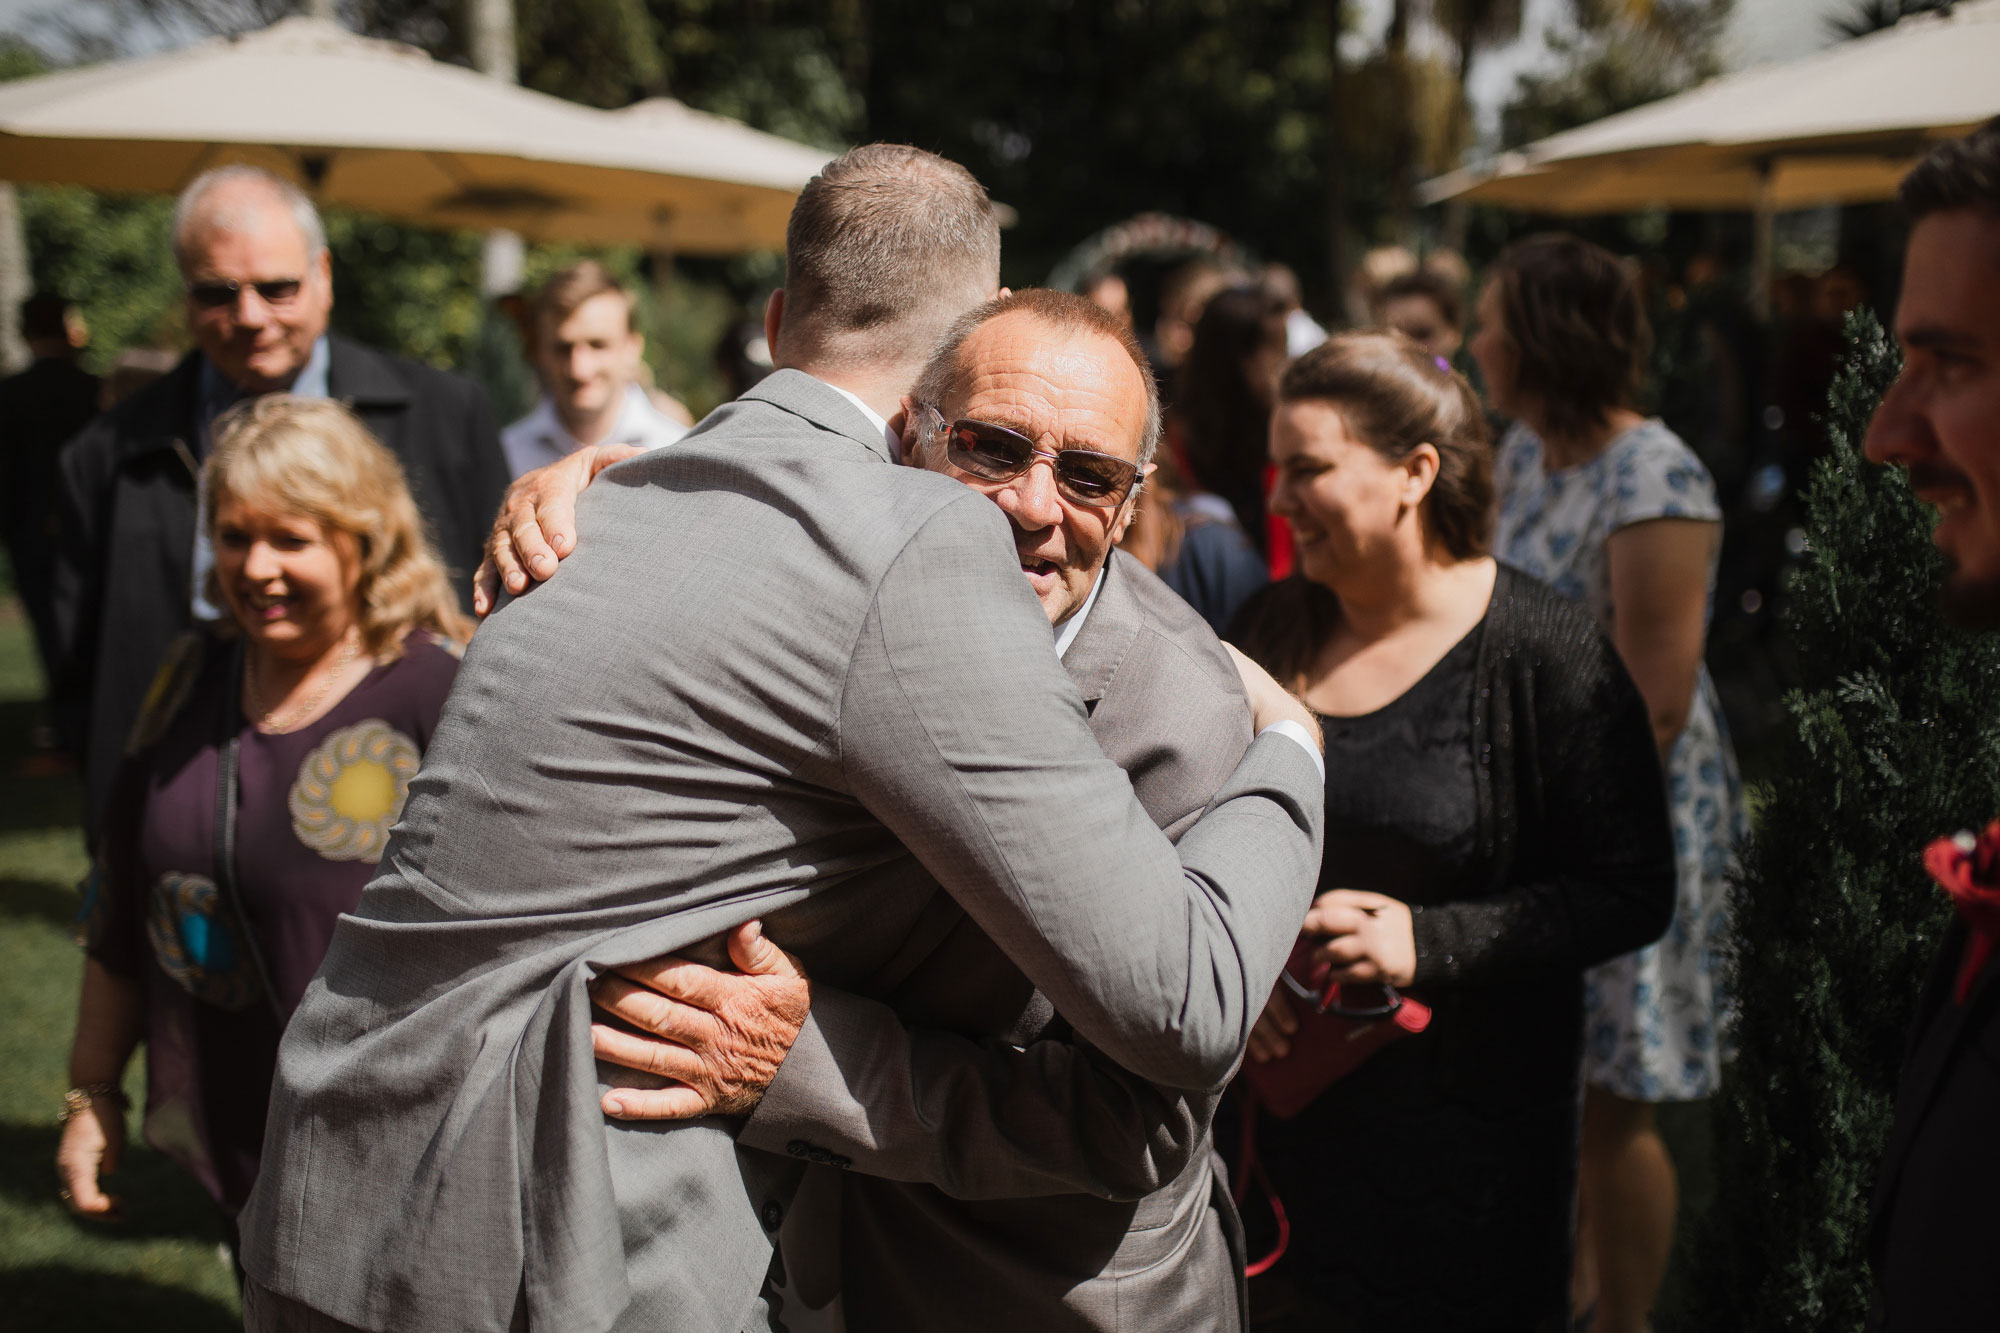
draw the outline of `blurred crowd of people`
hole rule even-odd
[[[688,582],[681,572],[621,566],[652,547],[607,541],[619,500],[576,510],[598,470],[643,455],[651,490],[763,494],[774,511],[846,485],[781,452],[764,480],[717,451],[759,413],[967,484],[998,504],[1100,745],[1148,801],[1148,781],[1198,785],[1145,814],[1162,829],[1210,802],[1256,727],[1323,754],[1322,853],[1278,942],[1294,952],[1245,1037],[1252,1070],[1297,1062],[1331,1024],[1378,1021],[1416,1002],[1429,1026],[1382,1048],[1281,1117],[1248,1077],[1230,1090],[1137,1079],[1119,1105],[1158,1095],[1180,1109],[1191,1161],[1137,1192],[1224,1228],[1176,1259],[1221,1272],[1191,1327],[1237,1327],[1236,1273],[1251,1269],[1247,1318],[1276,1327],[1643,1330],[1674,1237],[1677,1186],[1653,1108],[1714,1093],[1729,1043],[1727,874],[1746,819],[1723,698],[1705,663],[1716,599],[1747,613],[1776,590],[1768,527],[1823,447],[1814,419],[1839,353],[1838,319],[1867,296],[1847,269],[1779,283],[1770,330],[1760,330],[1706,255],[1674,282],[1569,234],[1517,240],[1476,277],[1455,254],[1372,251],[1356,278],[1367,327],[1330,333],[1303,310],[1295,275],[1196,258],[1166,273],[1140,329],[1127,274],[1102,270],[1069,294],[997,291],[998,230],[976,181],[926,153],[855,150],[802,198],[787,286],[716,349],[737,401],[700,427],[650,380],[632,294],[593,260],[557,272],[515,312],[543,393],[529,414],[501,430],[474,383],[331,333],[332,277],[317,214],[295,186],[251,167],[221,167],[188,186],[173,217],[192,351],[126,354],[100,382],[76,364],[88,333],[59,297],[35,297],[21,312],[36,363],[0,386],[7,552],[48,674],[54,739],[80,762],[96,867],[59,1167],[77,1213],[116,1215],[102,1180],[122,1149],[124,1068],[147,1046],[146,1134],[211,1193],[234,1232],[272,1149],[312,1116],[266,1117],[316,1095],[294,1014],[376,981],[313,981],[357,910],[450,709],[469,709],[503,750],[515,722],[504,673],[533,654],[504,645],[456,696],[482,557],[515,594],[599,543],[574,569],[594,619],[539,643],[607,663],[685,625],[627,626],[603,586]],[[992,240],[916,346],[837,320],[866,264],[908,278],[826,195],[852,175],[888,200],[942,188]],[[847,1186],[848,1312],[920,1298],[853,1268],[869,1229],[912,1209],[932,1241],[1011,1228],[1007,1263],[1116,1266],[1138,1224],[1113,1209],[1080,1231],[915,1195],[898,1165],[895,1185]],[[643,770],[637,731],[594,695],[575,724],[619,758],[534,754],[527,767],[591,787]],[[1188,676],[1127,674],[1088,633],[1125,621],[1173,647]],[[738,934],[704,991],[805,980],[768,945]],[[803,1002],[674,1042],[699,1053],[756,1032],[782,1061],[806,1024]],[[1064,426],[1011,418],[982,384],[1031,364]],[[992,1049],[1089,1048],[1045,999],[1035,1026],[971,1030]],[[265,1250],[249,1272],[268,1327],[314,1290]],[[662,1033],[630,999],[688,983],[670,968],[591,996],[632,1034]],[[806,1121],[780,1153],[844,1171],[863,1150]],[[449,875],[456,859],[433,811],[404,883]],[[439,887],[436,922],[484,920],[460,887]],[[855,570],[872,548],[829,527],[814,538]],[[611,1066],[659,1067],[600,1031],[593,1050]],[[826,590],[788,613],[802,633],[837,613]],[[858,990],[865,975],[805,949],[804,967]],[[659,672],[703,717],[735,703]],[[696,566],[725,533],[669,533]],[[1206,721],[1194,701],[1221,673],[1234,694]],[[1129,1326],[1065,1295],[1077,1327]],[[755,699],[810,692],[794,667]],[[1234,1169],[1206,1186],[1211,1132]],[[536,813],[488,787],[510,825]],[[1001,689],[958,661],[959,690]],[[1037,1255],[1065,1233],[1091,1254]],[[818,725],[782,704],[780,733]]]

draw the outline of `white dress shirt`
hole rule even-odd
[[[557,413],[551,397],[544,395],[529,414],[505,428],[500,438],[512,475],[516,477],[565,457],[584,446],[569,433]],[[617,419],[610,433],[598,443],[636,445],[646,450],[674,443],[688,432],[688,428],[662,414],[639,384],[629,384]]]

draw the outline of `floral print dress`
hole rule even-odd
[[[1667,783],[1678,865],[1678,894],[1675,918],[1661,942],[1606,963],[1587,973],[1584,1073],[1588,1083],[1629,1099],[1654,1103],[1706,1097],[1716,1089],[1728,1003],[1721,972],[1722,948],[1729,926],[1727,881],[1735,848],[1746,830],[1739,778],[1712,680],[1702,667],[1689,717],[1668,761]],[[1588,606],[1607,636],[1615,629],[1605,545],[1612,532],[1660,517],[1720,521],[1721,514],[1710,475],[1692,451],[1660,421],[1652,418],[1615,436],[1597,456],[1568,468],[1546,469],[1543,442],[1519,422],[1502,438],[1497,465],[1496,556]],[[1715,571],[1711,560],[1708,593],[1713,594]]]

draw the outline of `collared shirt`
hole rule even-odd
[[[1071,617],[1056,627],[1055,647],[1059,659],[1063,658],[1079,634],[1094,605],[1105,578],[1105,569],[1102,565],[1083,606]],[[1324,759],[1319,746],[1301,723],[1287,718],[1269,724],[1258,732],[1259,736],[1274,732],[1294,741],[1308,754],[1323,781],[1325,777]]]
[[[205,461],[213,447],[213,422],[227,409],[248,396],[220,372],[204,355],[201,364],[198,395],[196,439],[192,442],[200,459]],[[227,612],[207,597],[207,584],[215,562],[204,493],[198,485],[191,607],[197,620],[219,620],[227,618]],[[314,343],[307,360],[284,391],[300,398],[323,399],[329,397],[330,343],[323,333]]]
[[[1093,607],[1104,582],[1105,568],[1101,566],[1083,605],[1077,612],[1055,628],[1055,646],[1059,660],[1065,657]]]
[[[823,381],[829,387],[853,404],[883,435],[889,447],[891,458],[899,462],[903,462],[902,441],[900,433],[890,427],[886,419],[857,395],[845,388]]]
[[[530,413],[501,431],[501,444],[514,478],[568,456],[584,446],[570,434],[557,413],[552,399],[545,394]],[[648,450],[671,444],[687,434],[689,428],[665,416],[653,404],[643,388],[636,384],[628,384],[617,420],[601,443],[635,445]]]

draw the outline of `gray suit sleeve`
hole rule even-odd
[[[889,1179],[930,1184],[957,1198],[992,1199],[1083,1193],[1126,1202],[1143,1198],[1177,1177],[1204,1142],[1215,1096],[1155,1088],[1075,1043],[1043,1039],[1024,1048],[905,1025],[890,1006],[830,988],[815,987],[811,1017],[738,1137],[740,1145],[822,1161]]]
[[[849,791],[890,829],[1080,1033],[1119,1065],[1153,1083],[1194,1090],[1215,1087],[1229,1077],[1302,919],[1317,872],[1325,797],[1317,768],[1300,746],[1282,736],[1260,738],[1177,848],[1150,821],[1121,770],[1105,758],[1088,729],[1080,697],[1051,651],[1024,650],[1048,625],[1018,572],[1005,519],[989,502],[970,491],[927,522],[888,568],[858,637],[839,713],[839,752]]]

